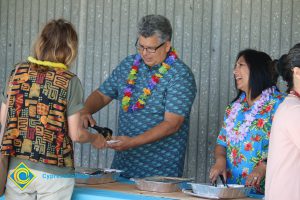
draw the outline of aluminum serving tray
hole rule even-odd
[[[232,184],[228,184],[229,187],[228,188],[225,186],[221,184],[218,184],[217,187],[206,183],[188,183],[191,184],[193,193],[199,196],[209,196],[219,198],[242,198],[248,196],[250,192],[251,188],[252,187],[245,187],[244,185]]]
[[[91,185],[108,183],[115,182],[119,175],[121,171],[120,170],[110,169],[101,169],[81,168],[76,168],[75,171],[75,182],[78,184],[89,184]]]
[[[155,192],[162,193],[166,193],[175,192],[180,190],[179,183],[186,182],[193,180],[193,179],[188,178],[170,177],[159,176],[155,176],[151,177],[147,177],[142,179],[138,178],[130,179],[136,182],[136,187],[140,190]]]

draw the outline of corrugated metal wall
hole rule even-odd
[[[136,38],[136,23],[143,15],[155,13],[165,15],[170,19],[174,30],[173,45],[177,50],[180,56],[191,68],[196,78],[198,92],[191,114],[191,128],[185,168],[185,176],[196,177],[198,181],[205,181],[210,167],[213,161],[213,151],[217,134],[222,120],[225,107],[235,94],[232,70],[236,54],[242,49],[250,47],[265,51],[275,58],[286,51],[300,39],[300,0],[0,0],[0,80],[1,86],[13,65],[21,60],[25,60],[30,53],[31,47],[38,32],[47,20],[63,17],[71,21],[75,26],[79,34],[80,41],[78,58],[73,69],[79,76],[84,87],[86,97],[107,77],[122,58],[129,54],[135,53],[134,45]],[[112,160],[113,151],[98,151],[87,145],[76,144],[76,165],[95,167],[108,167]],[[117,103],[115,102],[94,116],[101,126],[108,126],[115,130],[117,129]]]

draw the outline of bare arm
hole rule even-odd
[[[119,142],[108,146],[116,150],[125,150],[131,148],[137,147],[146,144],[151,143],[157,141],[174,133],[178,131],[184,121],[184,117],[173,113],[166,112],[164,116],[164,121],[159,124],[158,125],[139,135],[135,137],[120,136],[115,138],[116,139],[121,141]]]
[[[97,89],[90,94],[85,103],[85,110],[91,114],[93,114],[101,109],[112,101],[112,99],[110,97],[106,96]]]
[[[93,134],[89,132],[88,131],[88,130],[83,127],[83,124],[80,119],[80,112],[78,112],[68,117],[68,125],[69,129],[68,134],[73,142],[87,143],[87,142],[92,144],[95,148],[102,148],[106,146],[106,141],[104,138],[101,134]]]
[[[94,119],[93,119],[91,115],[95,113],[101,109],[105,106],[109,104],[112,100],[110,97],[106,96],[97,89],[90,94],[85,103],[85,106],[83,110],[82,108],[81,115],[81,119],[83,122],[84,127],[88,128],[87,127],[90,122],[91,126],[95,125],[96,123]]]
[[[227,179],[226,170],[226,148],[222,146],[217,144],[215,148],[215,161],[216,161],[212,168],[211,167],[209,178],[210,178],[212,182],[216,181],[219,175],[222,174],[224,176],[225,180]]]
[[[216,162],[224,162],[222,161],[226,160],[226,149],[222,146],[217,144],[215,148],[215,158]]]
[[[0,115],[1,119],[0,121],[1,125],[5,125],[5,122],[3,121],[5,117],[5,113],[7,108],[7,105],[6,104],[2,102],[1,109],[1,117]]]

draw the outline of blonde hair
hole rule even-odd
[[[34,48],[34,57],[39,60],[46,61],[62,63],[68,66],[74,61],[77,55],[78,43],[78,37],[73,25],[69,22],[63,19],[59,19],[57,20],[53,20],[47,23],[43,29],[35,43]],[[37,65],[32,65],[37,67]],[[44,68],[46,67],[41,67]]]

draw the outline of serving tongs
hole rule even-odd
[[[111,140],[112,138],[113,131],[110,129],[106,127],[100,127],[96,125],[95,124],[92,128],[91,125],[88,126],[90,127],[98,132],[98,133],[103,135],[106,140]]]
[[[229,187],[225,180],[223,175],[221,173],[219,176],[221,180],[223,185],[228,188],[229,188]]]
[[[228,188],[229,188],[229,187],[225,180],[223,175],[221,173],[219,176],[223,185]],[[212,185],[213,186],[217,187],[217,180],[213,182]]]
[[[94,175],[105,174],[105,171],[101,169],[97,170],[89,174],[90,175]]]

